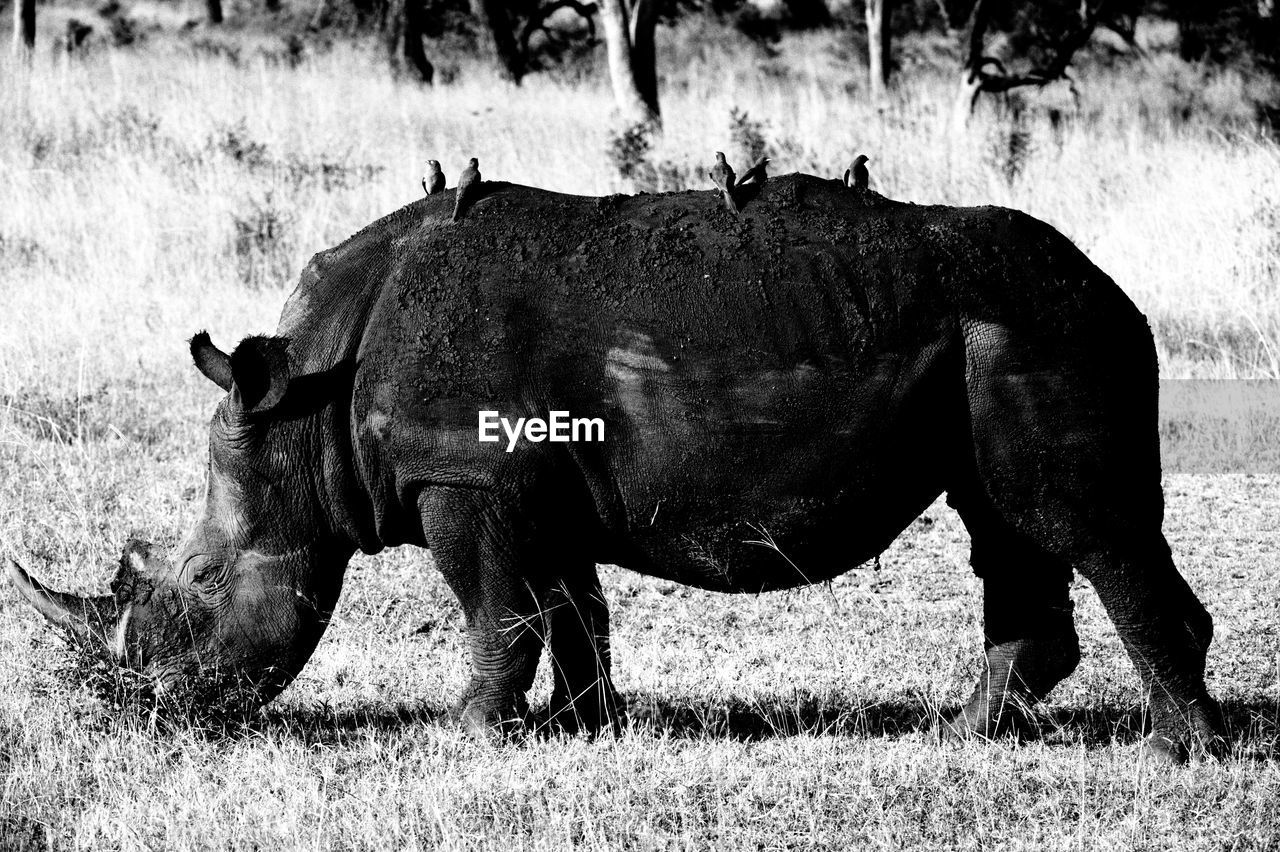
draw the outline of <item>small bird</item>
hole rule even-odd
[[[422,183],[425,194],[429,196],[442,192],[445,188],[446,183],[446,179],[441,169],[440,163],[436,160],[432,159],[427,161],[427,169],[422,179]]]
[[[737,204],[733,197],[732,193],[735,183],[735,173],[726,161],[725,155],[721,152],[716,152],[716,162],[708,174],[713,183],[720,189],[727,208],[732,212],[736,214],[740,212]]]
[[[865,192],[868,188],[869,182],[869,172],[865,164],[870,159],[865,155],[860,154],[851,164],[844,174],[844,182],[847,187],[859,193]]]
[[[766,168],[771,161],[769,157],[763,157],[745,173],[741,180],[736,183],[739,187],[755,183],[764,184],[767,180]]]
[[[460,175],[456,190],[455,206],[452,221],[457,222],[462,218],[466,210],[475,199],[480,189],[481,177],[478,167],[478,159],[474,157],[470,159],[468,167]]]

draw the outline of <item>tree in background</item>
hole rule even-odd
[[[427,59],[423,42],[424,32],[426,28],[426,9],[421,0],[401,0],[404,4],[403,25],[403,54],[405,59],[415,70],[424,83],[431,84],[434,80],[434,66]]]
[[[601,25],[606,43],[609,70],[616,105],[626,123],[660,125],[660,112],[657,89],[655,35],[659,9],[657,0],[600,0]]]
[[[865,13],[867,35],[868,73],[872,100],[882,102],[886,99],[891,70],[891,35],[890,20],[892,13],[893,0],[866,0]]]
[[[519,48],[530,71],[542,68],[546,62],[557,62],[592,49],[597,43],[595,21],[600,9],[595,2],[580,2],[576,0],[552,0],[545,2],[538,0],[526,0],[518,35]],[[578,28],[564,28],[564,17],[557,14],[567,10],[577,15]]]
[[[34,47],[36,27],[36,15],[35,0],[14,0],[13,50],[17,53],[30,54]]]
[[[954,115],[963,124],[983,93],[994,94],[1069,78],[1070,65],[1100,27],[1112,30],[1132,44],[1138,14],[1177,23],[1182,56],[1188,60],[1248,65],[1280,75],[1280,0],[861,0],[776,0],[771,11],[752,0],[318,0],[309,28],[314,32],[354,18],[353,32],[375,22],[388,44],[393,63],[428,84],[437,76],[423,42],[448,36],[465,51],[481,44],[506,78],[518,83],[530,73],[583,58],[595,48],[598,26],[606,44],[607,66],[616,105],[627,125],[661,129],[655,46],[656,25],[701,16],[715,16],[775,54],[781,32],[865,25],[867,44],[865,65],[872,101],[885,103],[895,69],[892,49],[897,38],[949,34],[959,40],[962,68]],[[35,35],[35,0],[14,0],[14,49],[30,51]],[[209,24],[223,22],[224,0],[204,0]],[[267,11],[279,12],[280,0],[263,0]]]
[[[960,30],[963,46],[963,69],[955,110],[956,123],[963,124],[983,93],[1001,93],[1025,86],[1041,87],[1055,81],[1069,78],[1069,67],[1076,53],[1088,43],[1099,26],[1106,26],[1132,43],[1135,18],[1143,4],[1143,0],[941,0],[950,24]],[[989,35],[1001,34],[998,51],[989,51]]]
[[[373,25],[383,34],[393,67],[405,68],[426,83],[435,79],[435,69],[425,55],[424,43],[436,39],[448,39],[457,47],[494,59],[501,74],[517,84],[530,73],[578,57],[596,45],[596,3],[574,0],[351,0],[350,5],[355,15],[351,24],[354,32]],[[332,24],[327,18],[323,25],[312,22],[313,31]]]
[[[379,25],[383,35],[392,67],[397,69],[401,68],[401,58],[422,83],[430,84],[434,82],[435,67],[427,58],[423,41],[431,18],[431,11],[422,0],[389,0],[382,9]]]
[[[786,10],[788,24],[795,29],[814,29],[832,26],[833,19],[825,0],[783,0],[783,5]]]
[[[480,24],[505,76],[515,83],[519,83],[528,70],[526,57],[518,45],[514,32],[512,18],[508,11],[509,4],[503,0],[470,0],[470,7],[473,16]]]
[[[1219,0],[1213,3],[1202,0],[1168,0],[1168,11],[1179,26],[1179,49],[1183,58],[1190,61],[1208,61],[1222,63],[1258,60],[1274,68],[1280,60],[1280,21],[1275,0]]]

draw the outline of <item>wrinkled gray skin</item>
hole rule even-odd
[[[14,565],[12,577],[41,612],[91,646],[191,700],[269,700],[297,674],[325,630],[350,555],[408,543],[428,547],[466,612],[474,674],[456,713],[476,731],[501,731],[520,718],[543,643],[554,658],[553,718],[571,729],[616,725],[622,707],[610,679],[608,616],[595,568],[607,562],[708,589],[750,593],[827,580],[877,554],[944,490],[972,535],[972,566],[983,579],[987,667],[966,707],[940,725],[944,737],[994,736],[1020,727],[1026,707],[1072,671],[1080,659],[1067,586],[1074,570],[1091,581],[1149,691],[1153,754],[1174,760],[1218,743],[1219,713],[1202,680],[1212,621],[1173,565],[1161,528],[1163,509],[1156,429],[1156,358],[1146,321],[1115,284],[1051,227],[1012,210],[921,207],[847,193],[842,183],[791,174],[744,190],[742,218],[725,213],[715,192],[593,199],[488,183],[465,221],[451,225],[448,198],[423,198],[312,260],[284,311],[276,337],[245,339],[229,358],[201,333],[191,343],[197,367],[226,393],[212,419],[205,512],[173,564],[130,542],[110,597],[81,599],[46,590]],[[479,443],[477,410],[517,417],[557,410],[606,420],[604,443]]]

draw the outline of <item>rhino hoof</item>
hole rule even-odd
[[[1016,707],[1006,705],[999,713],[990,717],[974,713],[973,708],[967,707],[939,718],[933,729],[934,739],[943,745],[959,745],[972,741],[992,741],[1000,739],[1011,738],[1018,742],[1025,742],[1038,738],[1038,727],[1028,715]]]
[[[592,707],[584,712],[583,707],[584,702],[573,703],[553,700],[547,710],[545,729],[551,732],[569,735],[584,734],[593,738],[600,735],[619,736],[627,722],[627,715],[625,705],[620,698],[616,697],[607,707]]]
[[[1142,742],[1142,758],[1154,766],[1182,766],[1193,760],[1218,760],[1226,756],[1227,746],[1225,738],[1218,734],[1199,735],[1193,736],[1189,742],[1153,732]]]
[[[501,708],[493,703],[472,699],[461,702],[450,715],[469,735],[480,741],[496,745],[520,739],[526,731],[524,714],[514,707]]]
[[[1190,755],[1190,751],[1185,744],[1172,740],[1167,737],[1157,734],[1152,734],[1144,740],[1141,748],[1142,758],[1148,765],[1161,766],[1181,766],[1188,762]]]
[[[1181,765],[1193,759],[1220,759],[1227,756],[1230,751],[1220,708],[1212,698],[1204,694],[1199,699],[1180,706],[1160,708],[1163,712],[1157,714],[1158,719],[1142,747],[1143,755],[1155,764],[1166,765]]]

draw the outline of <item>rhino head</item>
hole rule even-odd
[[[332,456],[325,412],[334,415],[335,394],[291,377],[286,340],[263,337],[249,337],[229,356],[215,347],[203,331],[191,340],[191,352],[200,371],[227,392],[211,422],[205,511],[173,561],[157,554],[145,541],[127,543],[109,595],[86,597],[49,590],[14,562],[8,565],[9,576],[26,599],[54,625],[67,631],[77,646],[139,675],[157,693],[177,696],[184,705],[249,707],[270,700],[294,678],[317,645],[337,600],[347,559],[355,550],[349,538],[335,531],[329,521],[325,472],[312,469]]]

